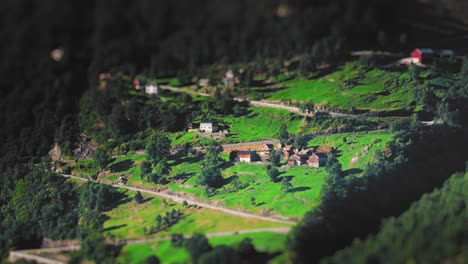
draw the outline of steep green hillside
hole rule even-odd
[[[271,93],[270,100],[283,100],[310,101],[317,105],[326,105],[346,110],[352,110],[352,108],[376,111],[387,110],[414,110],[413,95],[416,84],[408,73],[394,72],[381,70],[377,68],[368,69],[358,62],[349,62],[336,71],[332,73],[319,78],[305,79],[298,78],[282,83],[286,89]]]
[[[400,216],[386,219],[380,231],[364,240],[356,240],[352,246],[338,252],[332,257],[324,259],[321,263],[443,263],[468,263],[468,192],[468,173],[457,173],[450,178],[441,189],[425,195]]]

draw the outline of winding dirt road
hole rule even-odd
[[[306,113],[302,112],[298,107],[284,105],[282,104],[265,101],[248,100],[241,98],[235,98],[233,99],[240,102],[244,101],[248,102],[250,105],[260,107],[273,108],[285,110],[299,115],[313,118],[314,114]],[[175,92],[186,93],[194,95],[204,96],[206,97],[211,96],[210,94],[193,91],[185,89],[179,87],[175,87],[166,85],[160,85],[160,89],[167,90]],[[366,116],[364,115],[359,115],[349,114],[334,112],[323,112],[332,117],[340,117],[361,118]]]
[[[142,193],[146,193],[158,196],[164,198],[172,200],[179,203],[188,202],[186,203],[190,205],[194,205],[206,208],[223,212],[229,214],[246,218],[262,220],[266,221],[282,223],[292,225],[297,223],[294,221],[265,216],[261,216],[248,213],[225,208],[223,207],[217,206],[202,202],[192,200],[181,197],[174,195],[162,192],[149,190],[136,187],[119,185],[110,185],[116,188],[121,188],[135,191],[139,191]],[[83,181],[89,181],[89,179],[72,175],[66,174],[58,174],[67,178],[71,178]]]

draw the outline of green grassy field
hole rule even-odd
[[[218,190],[217,194],[208,198],[201,187],[196,185],[198,174],[195,174],[182,185],[172,183],[168,185],[172,190],[186,192],[208,200],[213,200],[220,201],[228,207],[240,210],[246,210],[253,213],[279,215],[293,217],[301,217],[305,212],[318,205],[320,190],[326,176],[326,174],[323,168],[317,169],[306,167],[296,167],[284,171],[281,176],[290,178],[293,188],[287,192],[281,190],[281,183],[271,181],[266,172],[265,165],[241,164],[237,164],[223,171],[223,175],[228,183]],[[234,178],[237,178],[239,182],[246,186],[243,188],[236,188],[233,182]]]
[[[123,248],[118,260],[121,263],[143,263],[145,259],[152,255],[156,255],[160,259],[162,263],[186,263],[190,262],[190,257],[184,248],[174,248],[169,241],[158,241],[149,243],[136,245],[128,245]],[[244,234],[233,236],[209,238],[209,241],[212,246],[222,245],[235,246],[241,241],[246,238],[251,238],[254,245],[258,251],[271,253],[284,250],[286,240],[286,236],[281,234],[263,232],[263,233]]]
[[[308,211],[318,205],[320,197],[320,191],[327,174],[324,168],[314,168],[303,166],[280,169],[280,177],[289,177],[292,187],[288,192],[282,191],[280,182],[273,183],[268,176],[264,164],[248,164],[244,163],[234,164],[227,162],[222,172],[226,184],[217,190],[216,194],[210,197],[206,196],[203,187],[196,185],[201,168],[201,157],[190,155],[170,160],[172,169],[170,177],[174,180],[165,187],[174,191],[181,192],[223,204],[229,208],[240,210],[245,210],[251,213],[277,215],[300,218]],[[393,138],[392,134],[383,131],[381,132],[366,132],[338,134],[330,136],[317,137],[308,142],[308,146],[312,147],[325,146],[332,146],[336,148],[338,158],[347,174],[361,175],[367,165],[375,158],[374,153],[383,150],[389,141]],[[120,175],[127,175],[129,180],[126,185],[153,188],[157,185],[141,179],[138,164],[145,159],[145,155],[136,155],[120,157],[110,164],[109,168],[116,167],[115,164],[127,164],[119,168],[123,171],[116,171],[109,175],[100,179],[106,182],[116,182]],[[222,157],[227,159],[226,154]]]
[[[387,132],[361,132],[357,133],[348,133],[340,134],[324,137],[317,137],[308,142],[308,146],[312,147],[319,146],[334,146],[338,151],[338,159],[342,165],[344,170],[355,169],[365,169],[366,165],[373,161],[375,151],[382,151],[389,142],[393,139],[393,135]]]
[[[358,109],[375,110],[373,111],[386,110],[399,110],[403,109],[412,110],[411,103],[413,100],[413,92],[415,84],[407,72],[402,73],[396,72],[384,71],[376,68],[369,70],[365,70],[363,66],[357,62],[349,62],[335,72],[319,78],[307,80],[299,78],[287,81],[281,84],[288,88],[279,91],[273,92],[268,99],[275,100],[284,100],[311,101],[317,105],[329,105],[350,111],[354,106]]]
[[[173,210],[182,210],[184,217],[180,221],[166,230],[158,232],[150,237],[155,237],[166,236],[175,233],[187,234],[220,232],[227,231],[236,231],[249,229],[287,226],[287,224],[244,218],[231,215],[214,210],[203,208],[196,208],[192,206],[185,207],[180,204],[143,193],[143,195],[147,200],[141,204],[137,204],[133,199],[124,199],[122,203],[112,210],[104,213],[108,218],[104,223],[106,234],[111,235],[118,239],[127,239],[142,238],[146,237],[144,233],[144,228],[149,228],[155,225],[157,216]],[[133,198],[136,193],[132,191],[127,191],[128,198]]]
[[[228,139],[229,141],[244,142],[261,140],[267,138],[274,138],[283,124],[287,125],[289,133],[297,133],[303,123],[303,119],[299,116],[291,113],[285,110],[271,108],[251,107],[249,109],[249,114],[238,118],[232,116],[226,117],[223,119],[225,123],[229,125],[231,135]]]

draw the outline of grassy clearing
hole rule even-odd
[[[338,159],[342,165],[344,170],[355,169],[364,170],[367,165],[374,159],[375,152],[384,150],[385,146],[392,140],[393,135],[387,132],[361,132],[357,133],[348,133],[340,134],[324,137],[317,137],[308,142],[308,146],[312,147],[319,146],[334,146],[338,151]]]
[[[129,198],[125,199],[115,208],[105,213],[108,218],[104,223],[104,227],[108,235],[112,235],[119,239],[128,239],[141,238],[145,237],[144,228],[147,227],[148,229],[156,223],[155,219],[159,215],[174,210],[180,210],[184,213],[184,217],[177,223],[168,229],[152,235],[154,237],[166,236],[175,233],[187,234],[200,233],[207,233],[227,231],[235,231],[249,229],[285,226],[284,224],[245,218],[234,216],[210,209],[190,207],[184,207],[180,204],[153,196],[146,194],[142,195],[147,199],[144,203],[138,204],[132,199],[136,193],[132,191],[125,191]]]
[[[89,178],[98,174],[99,170],[94,164],[93,160],[91,159],[89,160],[81,160],[77,162],[75,166],[72,170],[71,173],[74,175],[85,177]]]
[[[196,185],[198,177],[198,173],[191,173],[189,179],[182,185],[172,183],[168,185],[173,190],[189,193],[205,199],[220,201],[228,207],[240,210],[246,210],[253,213],[268,214],[276,214],[293,217],[301,217],[305,212],[318,205],[321,186],[323,185],[326,174],[323,168],[316,169],[304,166],[283,170],[281,177],[287,177],[293,186],[288,192],[282,191],[280,182],[272,182],[266,172],[265,165],[249,164],[237,164],[224,170],[223,175],[227,183],[222,188],[218,189],[217,194],[211,197],[207,197],[201,187]],[[187,174],[195,169],[199,170],[199,165],[195,164],[189,164],[198,168],[192,169],[187,164],[183,166],[186,170]],[[245,187],[236,187],[235,180]]]
[[[309,100],[318,105],[328,105],[351,111],[353,107],[360,109],[372,110],[376,111],[383,110],[412,110],[411,103],[413,100],[413,92],[415,84],[407,72],[404,73],[384,71],[376,68],[369,70],[364,69],[362,65],[357,62],[349,62],[335,72],[319,78],[310,80],[298,78],[281,83],[288,88],[271,93],[270,100],[290,100],[305,101]]]
[[[285,110],[276,109],[272,108],[250,107],[250,112],[246,115],[238,118],[230,116],[224,118],[224,122],[229,125],[231,136],[227,139],[231,141],[244,142],[261,140],[267,138],[274,138],[283,124],[287,125],[289,133],[297,133],[303,123],[303,119],[299,116],[291,113]]]
[[[190,261],[190,257],[184,248],[174,248],[169,241],[159,241],[155,242],[137,245],[129,245],[124,247],[119,258],[119,263],[142,263],[147,258],[152,255],[156,255],[160,259],[162,263],[186,263]],[[234,236],[210,238],[209,240],[211,245],[214,246],[222,245],[235,246],[239,244],[244,238],[251,238],[254,245],[258,251],[271,253],[284,250],[286,240],[286,236],[281,234],[263,232],[259,233],[245,234]]]

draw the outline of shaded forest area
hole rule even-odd
[[[192,73],[196,71],[198,66],[214,63],[228,63],[280,56],[287,57],[302,53],[316,45],[321,45],[325,53],[345,54],[348,50],[356,48],[389,48],[399,49],[412,47],[411,41],[438,37],[432,32],[424,32],[400,22],[405,17],[418,20],[424,23],[433,23],[431,11],[425,12],[417,1],[378,1],[364,0],[342,1],[268,1],[223,1],[215,0],[193,1],[153,1],[149,0],[127,1],[74,1],[65,3],[57,0],[42,1],[22,0],[8,0],[2,2],[0,26],[0,36],[5,40],[0,45],[0,73],[3,77],[0,81],[0,120],[2,127],[0,134],[1,153],[5,153],[3,160],[9,162],[20,159],[25,161],[38,154],[43,154],[50,147],[51,139],[60,126],[65,131],[77,122],[69,114],[77,112],[77,101],[83,91],[95,82],[98,73],[118,68],[132,74],[144,72],[161,77],[176,74],[181,71]],[[66,54],[58,64],[49,57],[50,50],[61,46]],[[421,10],[415,16],[413,10]]]

